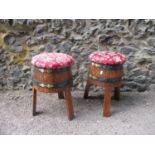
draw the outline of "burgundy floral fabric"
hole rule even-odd
[[[89,55],[89,59],[94,62],[102,64],[107,64],[111,65],[116,64],[122,64],[126,61],[126,57],[122,54],[118,52],[114,51],[107,51],[109,52],[103,51],[97,51],[93,52],[93,53]]]
[[[43,68],[59,68],[67,66],[71,66],[69,65],[73,64],[73,60],[72,56],[62,53],[48,53],[44,52],[44,53],[39,54],[33,57],[31,62],[32,64],[32,65]]]

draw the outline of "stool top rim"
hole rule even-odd
[[[89,55],[89,59],[93,62],[95,62],[101,64],[113,65],[118,64],[123,64],[126,60],[126,59],[125,55],[122,54],[116,51],[95,51]]]
[[[59,68],[66,67],[72,65],[74,61],[73,60],[72,56],[69,55],[64,53],[59,53],[53,52],[51,53],[45,52],[42,53],[37,55],[32,58],[31,63],[33,65],[37,67],[46,68],[46,69],[49,68]]]

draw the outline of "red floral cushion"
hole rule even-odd
[[[42,53],[33,57],[31,62],[32,64],[32,65],[43,68],[58,68],[62,67],[69,66],[72,64],[73,64],[73,60],[72,56],[62,53],[49,53],[46,52]]]
[[[92,52],[94,53],[90,54],[89,59],[94,62],[102,64],[107,64],[111,65],[116,64],[122,64],[126,61],[126,57],[120,53],[115,51],[107,51],[109,52],[103,51],[95,51],[97,52]]]

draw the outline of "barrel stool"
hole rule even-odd
[[[112,90],[114,87],[114,98],[118,100],[119,100],[120,96],[120,88],[122,84],[123,68],[123,64],[126,60],[125,56],[117,52],[113,51],[106,52],[104,51],[96,51],[98,52],[93,52],[89,57],[89,58],[91,62],[89,66],[89,70],[88,77],[86,85],[84,94],[84,98],[88,98],[88,94],[90,86],[93,85],[100,86],[105,88],[104,93],[103,112],[103,116],[107,117],[108,116],[110,115],[111,97],[112,95]]]
[[[71,93],[72,81],[71,65],[73,64],[73,60],[72,57],[66,54],[62,53],[48,53],[44,52],[44,53],[37,55],[33,57],[31,62],[32,66],[32,72],[33,84],[32,88],[33,90],[33,106],[32,110],[33,116],[36,115],[36,99],[37,91],[41,92],[50,93],[58,93],[58,97],[60,98],[64,98],[65,95],[66,104],[68,119],[71,120],[72,120],[74,116],[74,112],[73,110]]]

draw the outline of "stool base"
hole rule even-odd
[[[58,93],[58,98],[60,99],[64,99],[66,100],[65,104],[66,102],[67,115],[69,120],[72,120],[74,117],[74,112],[72,102],[71,89],[69,86],[65,88],[60,90],[57,89],[52,91],[53,90],[48,91],[51,93]],[[32,88],[33,92],[32,101],[32,115],[34,116],[36,115],[36,111],[37,95],[37,91],[42,91],[43,93],[43,89],[36,87],[38,86],[33,86]]]
[[[87,81],[85,88],[84,97],[85,99],[89,98],[89,89],[91,85],[94,85],[104,87],[105,89],[103,93],[104,93],[103,108],[103,116],[108,117],[110,116],[111,99],[112,95],[112,90],[114,87],[114,99],[119,100],[120,98],[120,88],[122,84],[122,82],[114,83],[105,83],[97,81],[94,80],[89,78]]]

